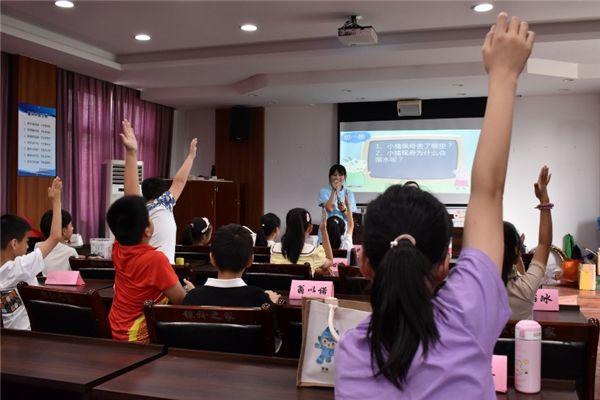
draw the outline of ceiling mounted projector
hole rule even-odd
[[[338,31],[338,38],[342,44],[348,46],[369,45],[378,44],[378,39],[375,29],[371,26],[361,26],[356,22],[361,18],[360,16],[352,15]]]

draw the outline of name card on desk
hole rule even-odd
[[[493,355],[492,362],[492,372],[495,389],[496,393],[497,392],[507,393],[507,356],[497,355]]]
[[[534,300],[534,304],[533,311],[559,311],[559,293],[558,289],[538,289],[535,296]]]
[[[334,295],[333,281],[324,281],[302,280],[292,280],[291,286],[289,294],[289,299],[302,299],[303,297],[324,298],[333,297]]]
[[[45,285],[84,285],[85,283],[81,276],[79,271],[49,271],[45,281]]]

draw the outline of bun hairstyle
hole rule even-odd
[[[504,254],[503,259],[502,280],[506,286],[509,277],[512,272],[514,264],[516,263],[520,255],[521,240],[518,232],[515,226],[511,223],[506,221],[503,223],[504,237]]]
[[[190,224],[184,228],[182,235],[182,245],[195,245],[212,232],[212,227],[207,217],[203,217],[201,218],[194,218]]]
[[[432,298],[435,287],[433,272],[434,267],[445,261],[451,236],[451,221],[444,205],[432,195],[413,186],[393,185],[368,205],[364,226],[365,231],[363,249],[374,274],[371,296],[372,315],[368,330],[374,374],[383,376],[401,390],[405,382],[408,371],[418,347],[422,346],[424,356],[438,342],[439,334],[434,319]]]
[[[276,215],[272,213],[267,213],[260,218],[260,227],[257,234],[255,245],[258,246],[268,246],[267,239],[276,229],[280,227],[281,223],[280,218]]]
[[[344,220],[338,216],[333,216],[327,219],[327,231],[331,246],[335,250],[340,248],[341,244],[341,236],[345,234],[346,229],[346,225]]]
[[[300,208],[294,208],[287,213],[286,218],[286,230],[282,240],[281,248],[282,248],[282,255],[294,264],[297,263],[304,245],[305,237],[305,233],[311,225],[311,218],[310,214],[306,209]]]

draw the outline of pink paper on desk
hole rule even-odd
[[[507,356],[497,355],[493,355],[492,362],[492,372],[495,389],[496,393],[497,392],[507,393]]]
[[[79,271],[49,271],[45,281],[45,285],[84,285],[85,283],[81,276]]]
[[[322,281],[300,280],[292,280],[291,286],[289,294],[289,299],[302,299],[303,297],[326,298],[334,296],[334,289],[332,281]]]
[[[535,296],[534,301],[534,305],[533,310],[538,311],[559,311],[559,294],[558,289],[538,289]]]

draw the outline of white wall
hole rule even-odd
[[[526,244],[533,247],[537,243],[539,214],[533,207],[537,204],[533,189],[540,167],[545,164],[549,165],[552,175],[549,190],[551,201],[556,205],[553,211],[554,233],[554,243],[562,248],[562,236],[567,233],[573,234],[577,242],[581,245],[597,249],[600,245],[600,235],[596,227],[596,219],[600,214],[600,94],[584,95],[538,96],[518,98],[514,122],[513,135],[504,201],[505,219],[514,223],[517,228],[526,234]]]
[[[517,100],[512,145],[505,194],[505,219],[514,223],[527,237],[526,242],[529,247],[536,245],[539,213],[532,208],[538,203],[533,193],[533,183],[537,178],[539,167],[546,163],[551,168],[552,176],[549,192],[554,205],[554,244],[561,246],[564,233],[572,233],[581,245],[597,249],[600,245],[600,235],[596,228],[596,219],[600,214],[600,94],[573,95],[526,97]],[[319,209],[316,205],[318,189],[327,183],[327,170],[337,159],[337,118],[335,104],[299,107],[272,107],[265,110],[265,212],[274,212],[284,221],[286,212],[293,207],[305,207],[312,213],[315,221],[320,220]],[[187,142],[192,133],[192,127],[202,134],[202,167],[207,174],[214,159],[214,111],[195,110],[185,118],[185,135],[177,136],[177,140]]]
[[[196,110],[175,111],[174,122],[170,171],[172,176],[176,173],[180,166],[187,156],[190,142],[194,137],[198,137],[198,148],[197,157],[191,171],[191,175],[200,175],[209,176],[211,168],[214,163],[215,157],[215,109],[194,109]]]
[[[337,159],[337,122],[336,105],[326,105],[291,107],[274,107],[265,109],[265,181],[264,212],[273,212],[281,218],[284,226],[287,211],[295,207],[304,207],[311,213],[314,224],[321,220],[320,209],[317,205],[318,190],[328,182],[328,170]]]

